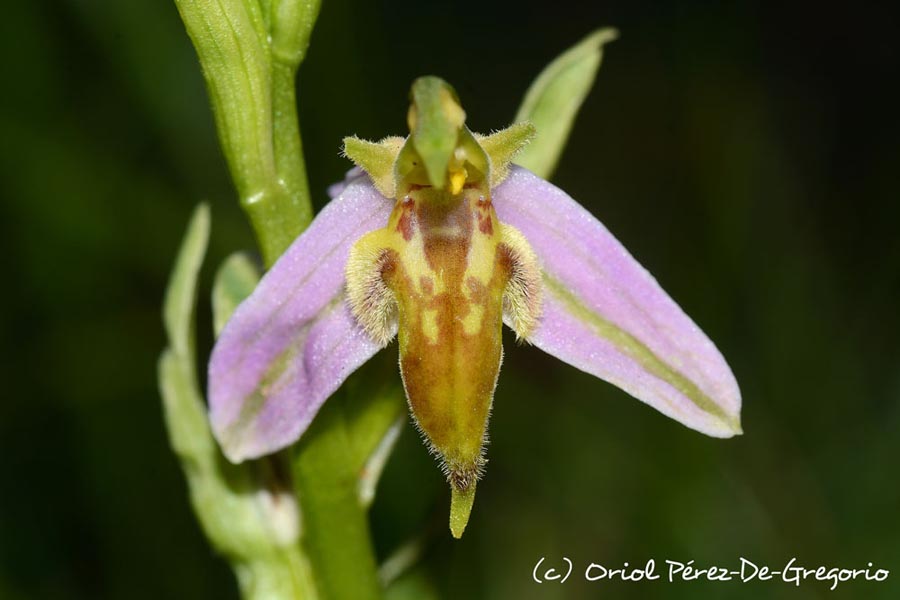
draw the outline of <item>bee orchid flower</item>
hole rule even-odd
[[[488,419],[502,359],[501,333],[504,322],[524,341],[614,385],[684,425],[711,436],[724,438],[740,433],[740,393],[733,374],[715,345],[597,219],[559,188],[510,161],[535,133],[526,122],[483,137],[465,126],[465,114],[452,87],[436,77],[422,77],[413,84],[408,119],[410,136],[374,142],[346,138],[344,152],[358,166],[332,191],[334,198],[262,279],[253,294],[239,306],[217,340],[208,369],[211,426],[226,456],[234,463],[272,453],[298,440],[320,407],[353,371],[398,337],[400,370],[413,420],[440,461],[451,486],[451,529],[458,538],[465,526],[483,468]]]

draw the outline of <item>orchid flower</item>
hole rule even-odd
[[[504,322],[522,340],[618,387],[684,425],[711,436],[725,438],[740,433],[740,393],[733,374],[715,345],[597,219],[559,188],[511,162],[534,135],[534,127],[524,122],[484,137],[469,131],[455,90],[435,76],[414,81],[408,117],[410,135],[373,142],[347,137],[343,151],[356,165],[343,183],[332,188],[333,199],[263,278],[252,295],[239,306],[217,340],[208,369],[211,425],[225,455],[233,462],[260,457],[292,444],[303,434],[321,406],[353,371],[398,337],[400,370],[413,420],[445,472],[451,488],[451,531],[459,538],[469,517],[477,481],[483,473],[488,420],[503,355],[501,333]]]

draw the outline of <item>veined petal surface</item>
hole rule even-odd
[[[617,240],[593,215],[560,189],[523,168],[513,167],[508,178],[492,192],[494,207],[501,222],[511,224],[523,233],[542,263],[544,294],[543,317],[529,341],[543,350],[580,369],[605,380],[687,426],[713,437],[729,437],[740,433],[741,396],[733,374],[714,344]]]
[[[271,453],[293,443],[305,430],[324,401],[340,386],[344,379],[380,349],[359,326],[346,304],[344,270],[351,245],[366,233],[386,225],[394,203],[380,195],[367,177],[351,176],[344,183],[339,196],[330,202],[261,280],[251,296],[239,306],[223,330],[213,350],[209,367],[209,406],[212,428],[227,458],[235,462]]]

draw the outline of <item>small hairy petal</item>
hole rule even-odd
[[[362,238],[352,246],[346,268],[347,288],[347,296],[352,313],[371,338],[383,346],[388,344],[397,330],[397,304],[393,293],[384,282],[384,274],[396,267],[396,251],[385,247],[379,243],[383,237],[382,232],[375,231]]]
[[[394,203],[381,196],[366,177],[349,177],[339,196],[330,202],[262,279],[252,295],[238,307],[216,343],[210,360],[208,392],[211,426],[227,458],[234,462],[269,454],[292,443],[304,432],[321,405],[354,370],[381,348],[360,327],[346,304],[344,271],[351,245],[365,234],[386,224]]]
[[[511,161],[533,140],[536,134],[534,126],[526,121],[514,124],[504,129],[488,135],[475,134],[475,138],[490,158],[491,164],[491,178],[490,183],[491,187],[495,187],[503,181],[508,174]]]
[[[532,248],[522,233],[514,227],[504,223],[500,227],[502,242],[500,247],[509,262],[510,277],[504,293],[504,320],[516,333],[519,340],[527,341],[534,331],[542,311],[542,275],[539,263]]]
[[[344,146],[343,153],[348,158],[359,168],[367,172],[377,190],[386,197],[391,198],[395,197],[394,166],[396,158],[402,147],[405,140],[399,137],[388,137],[379,142],[371,142],[352,136],[344,139]]]
[[[492,192],[498,219],[519,228],[542,263],[544,290],[543,316],[529,342],[586,372],[602,378],[689,427],[714,437],[729,437],[740,432],[740,392],[732,372],[713,343],[599,221],[563,191],[521,167],[514,167],[506,181]]]

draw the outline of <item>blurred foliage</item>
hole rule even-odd
[[[573,578],[565,586],[534,585],[530,571],[541,555],[614,565],[651,558],[735,564],[740,556],[777,567],[793,555],[810,565],[863,566],[868,560],[895,571],[886,584],[844,583],[845,597],[896,598],[900,589],[900,479],[900,310],[900,180],[900,95],[889,76],[899,68],[896,8],[871,6],[864,10],[734,4],[559,4],[550,15],[545,2],[374,3],[325,0],[299,83],[300,117],[315,204],[349,164],[337,154],[342,137],[353,134],[370,139],[403,132],[408,85],[425,72],[441,75],[458,90],[473,130],[486,132],[508,124],[531,79],[550,59],[598,25],[616,25],[623,37],[607,49],[596,89],[588,96],[555,180],[603,220],[719,345],[736,372],[744,394],[744,437],[729,441],[707,439],[651,411],[611,387],[509,339],[491,426],[490,464],[465,539],[452,542],[445,529],[447,487],[414,431],[406,426],[380,486],[371,517],[379,555],[385,557],[419,531],[428,531],[423,562],[404,579],[449,598],[697,598],[818,598],[827,594],[824,584],[588,584]],[[4,92],[0,98],[0,242],[9,281],[2,300],[4,402],[0,402],[0,596],[4,598],[234,598],[238,590],[226,565],[212,554],[190,512],[184,478],[166,442],[154,372],[164,338],[158,315],[166,277],[192,207],[202,198],[213,206],[210,266],[253,242],[220,157],[198,63],[172,3],[147,0],[120,2],[38,0],[7,5],[0,32]],[[199,312],[199,349],[210,348],[211,318],[208,307]],[[207,298],[213,273],[206,269],[201,292]]]

